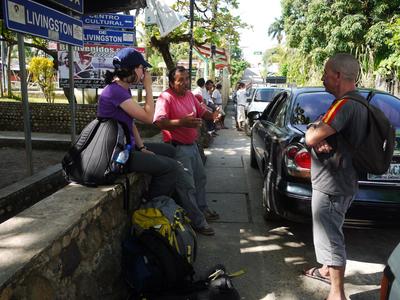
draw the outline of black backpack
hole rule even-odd
[[[383,174],[387,171],[390,165],[392,158],[395,145],[395,129],[388,119],[380,109],[369,103],[374,94],[372,91],[366,99],[359,94],[353,93],[345,96],[342,98],[347,98],[357,102],[365,106],[368,110],[367,134],[365,138],[358,147],[352,146],[350,142],[346,141],[353,151],[353,167],[360,173],[369,173],[378,175]]]
[[[122,244],[122,265],[121,267],[124,279],[132,289],[132,293],[130,299],[141,299],[140,296],[145,296],[151,299],[157,295],[173,290],[184,290],[193,280],[194,271],[192,265],[188,263],[186,259],[177,252],[162,235],[152,229],[147,229],[142,231],[139,236],[129,236]]]
[[[65,176],[68,181],[90,186],[94,186],[108,184],[112,184],[115,180],[118,174],[126,173],[126,168],[116,168],[114,160],[122,150],[124,150],[126,144],[130,144],[130,137],[128,129],[126,125],[113,119],[96,118],[85,127],[76,141],[67,152],[62,161],[62,166]]]
[[[173,291],[161,294],[151,296],[146,298],[148,300],[240,300],[241,298],[238,291],[233,285],[232,278],[244,274],[243,269],[235,274],[228,274],[224,266],[220,264],[218,264],[209,271],[204,278],[194,282],[187,286],[185,290]]]

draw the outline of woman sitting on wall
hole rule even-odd
[[[174,191],[176,182],[178,165],[177,161],[173,159],[175,155],[175,147],[164,143],[148,143],[144,144],[142,139],[135,124],[135,119],[139,120],[147,124],[152,124],[154,113],[154,103],[152,91],[152,82],[150,73],[146,69],[152,66],[143,58],[142,54],[137,51],[133,48],[124,48],[117,52],[113,60],[114,72],[107,71],[104,77],[107,85],[99,97],[98,108],[97,113],[98,117],[109,118],[115,119],[127,125],[130,134],[131,142],[131,151],[127,165],[129,172],[140,172],[150,174],[152,178],[149,188],[149,192],[145,197],[151,199],[157,196],[164,195],[169,195]],[[142,83],[146,92],[145,103],[143,108],[133,100],[130,88],[130,84],[140,84]]]

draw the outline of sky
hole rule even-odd
[[[253,65],[257,65],[261,60],[262,55],[254,55],[254,52],[266,52],[264,51],[277,45],[277,40],[272,40],[268,35],[268,29],[270,25],[275,19],[280,17],[281,13],[281,9],[280,0],[240,0],[240,4],[239,9],[232,14],[239,15],[243,22],[253,26],[253,28],[240,31],[241,37],[240,45],[242,48],[245,59]]]

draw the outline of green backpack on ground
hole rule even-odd
[[[141,231],[152,228],[158,231],[163,237],[167,239],[170,245],[191,264],[195,261],[197,252],[197,237],[183,208],[176,204],[176,203],[172,198],[165,196],[159,196],[154,198],[141,206],[142,207],[133,213],[132,222],[135,230],[140,234]]]

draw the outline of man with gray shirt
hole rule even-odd
[[[312,162],[311,166],[312,196],[313,237],[317,261],[323,265],[321,268],[315,267],[303,272],[306,276],[331,283],[331,288],[327,300],[345,300],[344,285],[344,277],[346,262],[345,242],[342,228],[346,213],[352,202],[358,188],[358,177],[352,163],[352,153],[346,141],[351,141],[353,146],[359,145],[366,135],[367,121],[367,108],[361,104],[348,98],[352,93],[356,93],[356,81],[360,67],[358,61],[350,54],[336,54],[326,62],[322,80],[327,92],[333,94],[336,98],[322,119],[310,125],[306,133],[306,143],[311,149]]]

